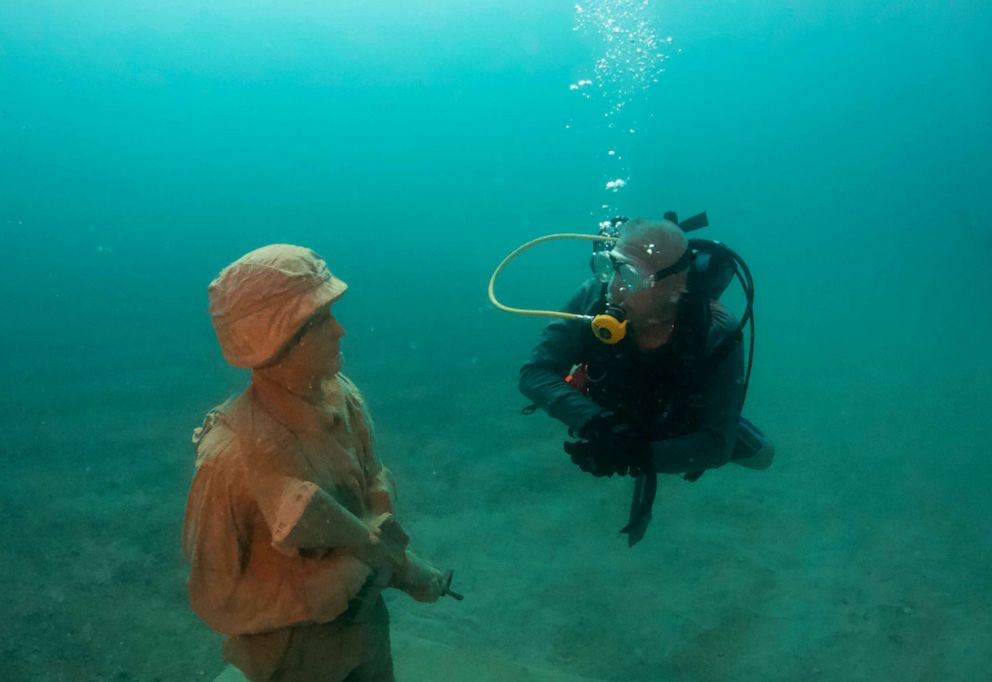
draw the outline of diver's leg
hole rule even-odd
[[[774,460],[775,450],[774,444],[753,423],[741,416],[738,422],[737,440],[731,456],[731,462],[752,469],[760,470],[769,468]]]
[[[774,444],[771,440],[766,438],[764,443],[758,451],[748,457],[730,460],[736,464],[748,468],[756,470],[763,470],[769,468],[773,463],[775,452],[775,448]]]

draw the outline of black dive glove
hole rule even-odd
[[[651,455],[649,443],[626,422],[614,413],[607,412],[591,418],[582,428],[579,433],[580,441],[569,441],[564,443],[564,449],[579,468],[596,476],[628,475],[636,476],[650,468]]]

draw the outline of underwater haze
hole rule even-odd
[[[345,370],[364,391],[377,424],[380,456],[398,478],[399,515],[420,553],[454,570],[464,601],[425,606],[400,595],[389,598],[393,630],[478,654],[599,681],[836,680],[975,680],[987,678],[992,651],[992,448],[990,335],[992,138],[992,6],[984,2],[627,0],[467,2],[256,2],[0,0],[0,290],[6,311],[0,342],[1,571],[6,585],[0,680],[211,680],[224,668],[219,640],[188,609],[179,531],[195,458],[188,439],[208,409],[243,389],[249,376],[224,364],[207,313],[206,286],[221,268],[251,249],[276,241],[313,247],[351,288],[334,310],[344,327]],[[577,470],[560,448],[567,430],[542,413],[522,417],[516,375],[546,321],[499,312],[486,298],[489,275],[504,256],[524,241],[556,231],[594,233],[612,215],[659,217],[667,210],[710,216],[704,236],[724,241],[746,258],[756,282],[754,368],[744,413],[774,440],[778,459],[767,472],[724,466],[691,483],[664,476],[648,535],[630,550],[617,531],[627,518],[630,479],[594,479]],[[522,255],[501,276],[497,292],[511,306],[558,309],[588,275],[588,244],[552,241]]]

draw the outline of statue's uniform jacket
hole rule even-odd
[[[340,541],[342,523],[362,521],[393,509],[391,474],[379,464],[374,452],[371,425],[357,391],[347,379],[340,377],[327,383],[324,407],[317,407],[288,394],[281,395],[252,386],[239,397],[212,410],[194,436],[197,456],[196,471],[188,499],[183,532],[184,546],[191,565],[189,592],[192,608],[213,630],[233,636],[248,635],[299,625],[330,622],[342,615],[369,579],[374,569]],[[341,523],[325,512],[330,506],[338,510]]]

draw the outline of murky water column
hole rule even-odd
[[[620,213],[618,195],[631,181],[630,168],[624,160],[624,149],[635,140],[640,125],[628,112],[630,104],[643,95],[654,85],[665,70],[665,62],[680,50],[672,46],[672,37],[660,36],[649,0],[589,0],[575,5],[575,24],[573,30],[592,42],[599,54],[587,77],[568,85],[578,96],[602,105],[600,121],[607,135],[597,136],[609,142],[601,152],[607,170],[604,178],[600,220],[606,220]]]

